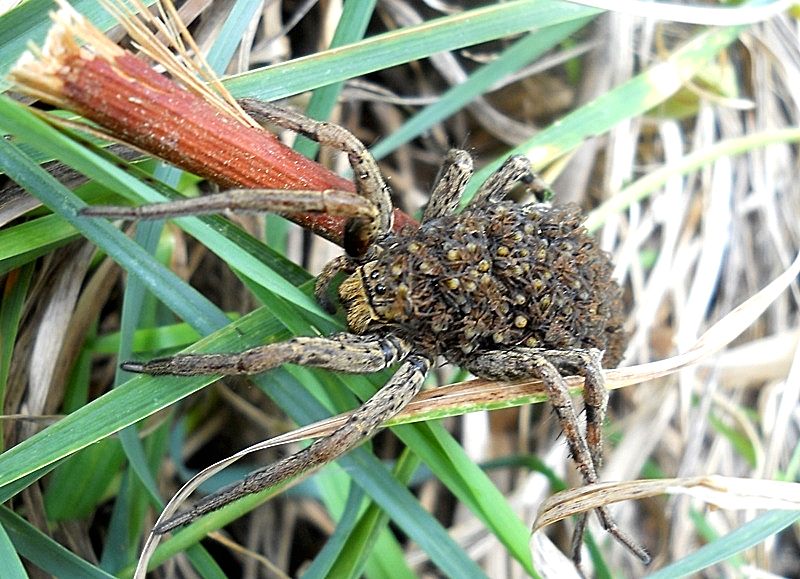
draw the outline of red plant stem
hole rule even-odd
[[[353,183],[335,174],[317,163],[306,158],[284,145],[272,134],[265,130],[249,127],[219,111],[206,101],[152,70],[143,60],[127,52],[111,61],[102,58],[88,58],[79,54],[68,55],[57,75],[63,82],[63,95],[78,113],[102,126],[121,139],[178,167],[208,179],[225,188],[246,188],[324,190],[329,189],[355,191]],[[321,214],[291,214],[290,219],[341,245],[343,218]],[[395,210],[395,229],[417,224],[405,213]]]

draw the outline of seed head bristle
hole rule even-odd
[[[61,108],[76,109],[63,87],[74,71],[75,60],[101,58],[109,62],[119,77],[126,77],[125,73],[115,65],[115,60],[127,53],[115,44],[64,0],[57,0],[60,9],[50,14],[53,22],[42,49],[32,46],[20,58],[9,76],[18,91]],[[198,48],[191,42],[181,40],[190,36],[174,10],[162,15],[163,21],[151,15],[141,3],[135,2],[136,7],[143,11],[137,14],[121,0],[101,0],[101,4],[117,19],[130,35],[137,47],[155,62],[161,65],[188,90],[201,98],[225,115],[253,128],[258,124],[243,112],[235,100],[224,88],[204,61]],[[159,34],[167,38],[175,51],[161,41]]]
[[[58,0],[59,10],[50,14],[54,24],[49,30],[42,49],[32,44],[28,50],[21,55],[16,64],[10,72],[9,77],[15,84],[18,91],[62,108],[70,108],[71,101],[64,93],[64,79],[70,75],[72,64],[77,59],[91,59],[101,57],[111,61],[124,52],[63,0]]]

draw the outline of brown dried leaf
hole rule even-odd
[[[686,495],[694,497],[717,507],[731,510],[766,509],[800,510],[800,483],[794,483],[762,479],[753,479],[708,475],[709,476],[599,483],[562,491],[552,496],[541,505],[534,527],[534,533],[546,526],[571,516],[610,504],[627,500],[635,500],[661,495]]]

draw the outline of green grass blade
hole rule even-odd
[[[135,269],[149,287],[159,289],[165,284],[169,286],[169,291],[160,292],[165,296],[167,306],[183,319],[193,321],[211,330],[224,321],[224,316],[213,318],[206,317],[208,312],[192,304],[211,304],[201,295],[168,270],[156,262],[137,245],[106,221],[79,217],[78,210],[85,205],[65,187],[20,152],[18,148],[8,141],[0,140],[0,168],[73,226],[94,243],[102,248],[116,261],[129,270]]]
[[[770,511],[759,516],[755,519],[726,535],[707,544],[688,556],[665,567],[651,574],[647,575],[648,579],[669,579],[688,576],[699,572],[715,564],[723,561],[745,550],[753,547],[800,520],[800,514],[793,511]]]
[[[206,57],[206,61],[214,72],[219,75],[223,74],[239,45],[246,29],[250,26],[251,22],[263,5],[263,0],[237,0],[227,16],[211,49]]]
[[[63,245],[77,237],[77,230],[57,215],[46,215],[0,230],[0,275],[24,264],[29,263]],[[94,203],[102,203],[110,201],[114,196],[105,193],[96,195],[86,195],[86,199]]]
[[[46,572],[60,578],[103,579],[111,579],[115,578],[82,559],[57,543],[6,507],[0,507],[0,523],[8,534],[18,553]]]
[[[6,390],[12,356],[21,318],[24,311],[24,304],[34,269],[32,266],[24,266],[14,273],[6,277],[2,290],[2,300],[0,304],[0,408],[5,408]],[[2,429],[0,429],[0,450],[4,445],[2,438]]]
[[[331,42],[331,49],[355,42],[362,38],[372,17],[375,5],[377,0],[348,0],[344,5],[342,14]],[[343,86],[344,82],[340,81],[321,87],[314,91],[305,113],[312,118],[320,120],[327,120],[334,107]],[[315,156],[319,148],[319,144],[305,137],[299,136],[295,142],[294,149],[305,156],[311,158]]]
[[[709,61],[738,37],[745,27],[738,26],[711,30],[699,34],[681,48],[676,51],[664,62],[656,65],[641,74],[613,89],[541,131],[528,141],[510,151],[507,155],[522,154],[531,159],[534,168],[540,168],[575,149],[586,139],[603,134],[622,121],[641,115],[663,102],[682,87],[686,79],[694,77]],[[505,160],[504,156],[476,173],[463,197],[466,204],[477,188]]]
[[[529,546],[530,530],[513,510],[503,495],[491,481],[483,470],[471,460],[455,439],[440,424],[427,422],[407,429],[407,425],[395,427],[394,431],[402,441],[413,449],[441,482],[481,520],[486,524],[509,551],[525,568],[530,575],[535,575]]]
[[[600,13],[598,9],[585,7],[570,3],[547,0],[513,0],[463,12],[429,21],[422,24],[374,36],[354,44],[325,51],[227,79],[224,83],[234,96],[274,100],[429,56],[438,52],[447,51],[588,17]]]
[[[357,523],[359,518],[359,514],[365,498],[363,490],[356,485],[351,485],[343,511],[343,515],[336,522],[336,526],[333,532],[328,538],[322,548],[313,561],[305,570],[303,575],[304,579],[319,579],[330,576],[330,570]]]
[[[413,529],[413,534],[409,534],[431,558],[434,563],[446,574],[453,577],[485,577],[484,573],[450,537],[440,523],[424,510],[416,498],[389,473],[375,456],[366,452],[352,452],[338,461],[346,469],[358,467],[360,475],[353,478],[355,482],[365,489],[376,503],[389,514],[394,523],[405,532]]]
[[[370,505],[365,511],[340,551],[339,555],[327,576],[338,577],[360,577],[371,558],[373,565],[379,565],[388,572],[385,576],[414,578],[414,574],[406,565],[401,550],[392,536],[385,532],[389,517],[376,505]],[[393,470],[393,477],[403,484],[408,484],[420,463],[419,458],[407,448],[402,453]],[[382,539],[386,542],[376,550],[381,555],[373,554],[373,549]],[[393,557],[394,561],[387,561],[388,557]]]
[[[132,352],[156,352],[166,350],[176,351],[181,348],[185,347],[198,340],[201,336],[186,323],[177,323],[171,325],[137,330],[133,336],[132,347]],[[104,335],[87,341],[87,346],[94,354],[113,354],[119,352],[120,334],[118,332]]]
[[[49,480],[45,494],[45,505],[48,519],[56,522],[71,519],[90,517],[100,502],[104,499],[112,478],[118,472],[125,459],[118,441],[110,438],[102,440],[65,460],[52,474]]]
[[[452,577],[483,576],[482,572],[452,540],[438,521],[425,511],[413,496],[382,464],[375,456],[363,448],[359,448],[339,459],[338,464],[352,475],[354,483],[359,485],[389,516],[402,530],[416,541],[438,567]],[[296,383],[287,380],[271,386],[270,394],[289,414],[297,423],[308,423],[325,417],[324,409],[315,402],[308,403],[300,399],[301,390]],[[413,429],[425,425],[414,425]],[[351,378],[365,378],[359,375]]]
[[[157,461],[149,460],[137,428],[131,425],[119,432],[119,438],[128,461],[123,483],[114,505],[108,532],[101,558],[101,564],[104,569],[115,571],[135,562],[147,506],[151,503],[160,510],[163,506],[153,472],[157,472],[163,452],[156,453]],[[131,359],[133,335],[139,324],[146,300],[152,299],[139,279],[133,276],[128,280],[124,293],[120,329],[120,341],[117,360]],[[149,254],[154,254],[163,228],[163,221],[139,223],[134,240]],[[130,376],[118,367],[115,374],[114,385],[115,389]],[[160,171],[171,174],[175,183],[178,179],[177,171]]]
[[[489,63],[474,71],[467,80],[449,89],[434,103],[421,110],[405,122],[402,127],[372,147],[371,152],[376,158],[381,159],[401,145],[410,141],[457,111],[474,99],[488,90],[498,81],[519,70],[545,53],[566,38],[589,23],[593,17],[580,18],[532,32],[518,40]]]
[[[4,503],[9,500],[24,489],[40,478],[46,475],[62,463],[55,462],[19,478],[16,480],[0,487],[0,502]]]
[[[2,524],[0,524],[0,561],[2,561],[4,566],[3,572],[5,577],[9,579],[26,579],[28,576],[13,544],[10,538],[6,532]]]

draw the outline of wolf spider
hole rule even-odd
[[[323,212],[347,217],[344,236],[346,254],[327,263],[314,288],[317,299],[328,311],[336,311],[327,292],[337,272],[348,274],[339,287],[339,299],[346,312],[349,331],[326,337],[299,337],[233,354],[183,355],[121,365],[125,370],[155,375],[256,374],[287,363],[319,367],[338,372],[373,373],[399,363],[399,368],[385,386],[351,415],[344,426],[293,455],[251,473],[244,480],[199,500],[191,509],[156,526],[155,533],[165,533],[233,501],[322,466],[373,436],[383,423],[399,412],[419,391],[434,359],[439,355],[480,377],[493,380],[542,379],[573,457],[586,484],[596,483],[602,458],[602,431],[608,397],[603,380],[601,362],[615,367],[626,343],[619,286],[612,280],[610,256],[599,250],[582,225],[583,216],[576,207],[555,208],[538,202],[521,206],[504,198],[520,182],[537,194],[545,191],[524,156],[512,156],[479,189],[466,210],[455,212],[473,170],[471,157],[464,151],[452,150],[445,160],[418,229],[407,228],[393,233],[391,193],[375,161],[362,143],[345,129],[255,100],[242,103],[259,122],[278,125],[348,154],[357,192],[329,191],[236,190],[193,199],[136,207],[92,207],[84,211],[87,215],[130,218],[156,218],[224,212]],[[562,373],[577,373],[585,378],[584,400],[587,426],[584,437]],[[649,554],[618,527],[605,507],[596,508],[602,526],[641,560],[649,562]],[[572,543],[573,558],[578,562],[586,514],[579,519]]]

